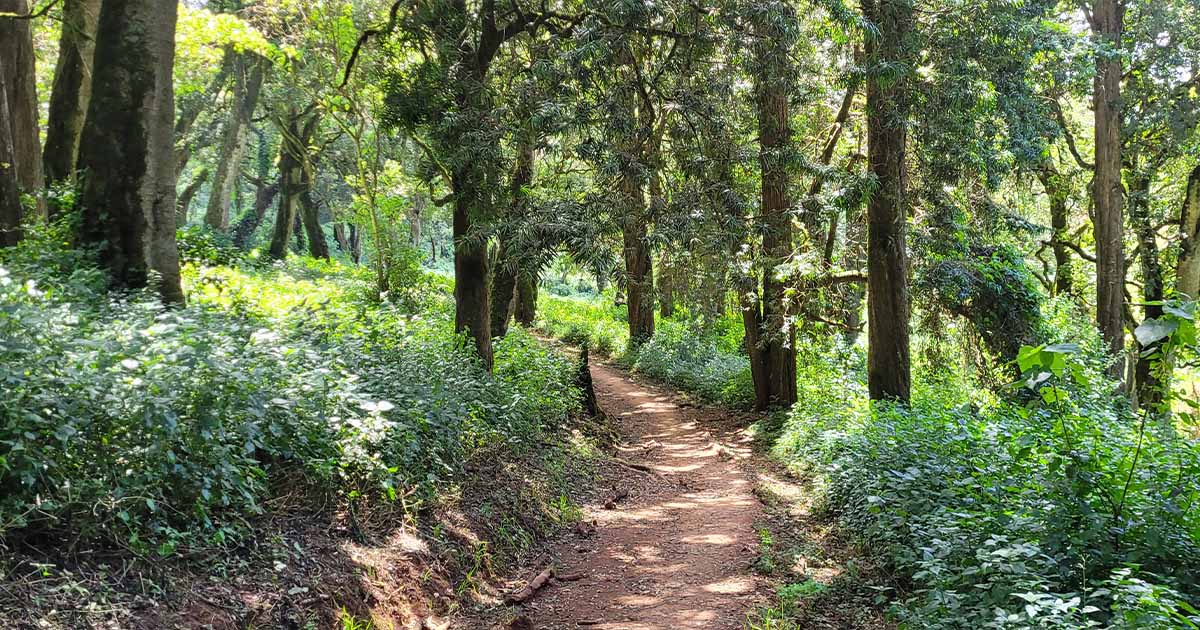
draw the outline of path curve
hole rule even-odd
[[[755,524],[762,514],[760,503],[752,493],[753,483],[740,461],[751,456],[749,438],[737,429],[743,421],[724,410],[692,406],[678,401],[662,388],[637,382],[620,370],[600,365],[591,366],[599,404],[622,432],[618,456],[628,462],[650,466],[656,473],[631,472],[628,483],[615,484],[607,506],[586,506],[584,520],[597,526],[556,545],[550,553],[558,558],[560,575],[579,577],[573,581],[560,581],[521,607],[534,629],[549,630],[588,628],[607,630],[739,629],[755,606],[764,602],[765,581],[753,574],[750,567],[758,551]]]

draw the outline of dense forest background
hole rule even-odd
[[[99,622],[63,574],[45,570],[53,595],[28,581],[30,567],[77,566],[81,549],[178,561],[185,572],[260,539],[283,497],[341,515],[352,533],[419,522],[484,458],[572,459],[582,411],[577,367],[545,343],[554,336],[715,403],[763,412],[753,429],[764,451],[809,481],[824,511],[883,567],[849,581],[894,623],[913,628],[1196,628],[1200,623],[1200,380],[1195,323],[1200,280],[1200,6],[1195,0],[553,0],[207,0],[0,0],[0,553],[8,604],[37,593],[31,614],[69,628]],[[512,507],[570,521],[561,489],[526,482],[530,502]],[[754,627],[803,626],[791,595]],[[515,537],[507,553],[527,551],[544,532]],[[109,579],[106,598],[133,597]]]

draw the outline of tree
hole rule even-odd
[[[92,96],[82,136],[79,164],[85,174],[79,201],[83,217],[80,241],[96,245],[116,287],[130,288],[146,287],[156,272],[159,292],[166,303],[183,302],[176,240],[175,180],[172,129],[174,116],[173,79],[174,41],[177,4],[169,0],[111,0],[104,2],[99,18]]]
[[[17,244],[22,239],[22,229],[23,209],[21,204],[19,180],[17,176],[11,130],[11,126],[2,122],[9,120],[7,90],[6,73],[10,71],[3,59],[0,59],[0,247],[9,247]]]
[[[17,17],[0,17],[0,62],[7,66],[3,90],[7,98],[8,116],[4,119],[10,127],[12,158],[18,183],[22,193],[36,195],[39,210],[43,209],[44,202],[40,192],[44,184],[39,127],[39,112],[35,68],[35,56],[30,20]],[[0,14],[29,16],[29,6],[27,0],[0,0]]]
[[[50,100],[43,161],[47,185],[74,179],[80,140],[91,95],[95,43],[101,0],[65,0],[63,7],[62,29]]]
[[[908,213],[906,152],[907,146],[908,87],[913,51],[911,41],[914,25],[912,0],[862,0],[863,14],[879,31],[867,37],[866,56],[869,65],[867,91],[869,168],[876,181],[868,209],[868,385],[872,400],[892,399],[907,402],[911,395],[909,324],[910,311],[907,262],[906,227]]]
[[[1089,18],[1094,36],[1096,67],[1093,96],[1095,153],[1095,173],[1093,183],[1093,199],[1095,210],[1097,323],[1110,353],[1116,358],[1124,354],[1124,285],[1125,271],[1124,248],[1124,202],[1122,181],[1121,94],[1122,70],[1121,49],[1125,4],[1122,0],[1095,0]],[[1110,374],[1119,377],[1122,370],[1122,361],[1115,361]]]
[[[761,311],[756,310],[754,326],[746,326],[751,360],[760,364],[761,382],[756,381],[758,407],[789,406],[796,401],[796,337],[788,288],[777,267],[793,257],[792,205],[789,194],[789,168],[794,152],[789,111],[792,71],[789,67],[790,40],[793,36],[783,25],[791,21],[790,9],[780,2],[766,5],[754,19],[755,39],[753,59],[757,70],[753,74],[760,149],[759,158],[761,172],[762,270]]]

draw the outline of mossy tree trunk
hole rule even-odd
[[[50,98],[43,163],[47,185],[73,180],[78,158],[79,144],[90,99],[96,36],[101,0],[64,0],[59,51]]]
[[[183,302],[176,239],[176,202],[172,128],[174,117],[173,68],[177,3],[166,0],[127,0],[120,2],[105,2],[101,8],[96,44],[93,89],[81,141],[79,165],[86,172],[79,201],[83,216],[81,240],[98,246],[102,262],[106,265],[116,286],[131,288],[147,286],[153,273],[158,273],[160,294],[167,303]]]

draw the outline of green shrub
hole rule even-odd
[[[654,337],[640,347],[632,357],[632,365],[634,369],[699,395],[704,399],[736,406],[748,406],[753,403],[753,386],[750,380],[750,367],[747,357],[721,351],[719,341],[701,329],[698,323],[667,320],[659,322]]]
[[[420,502],[458,474],[465,458],[478,448],[529,448],[566,419],[578,403],[571,365],[518,330],[497,345],[495,374],[488,375],[473,357],[471,346],[453,332],[451,310],[443,294],[430,292],[418,313],[398,303],[365,300],[373,276],[332,263],[295,259],[261,271],[188,265],[185,269],[189,306],[165,310],[151,293],[106,294],[102,274],[85,263],[65,276],[60,272],[81,261],[60,246],[35,239],[0,264],[0,514],[0,537],[60,531],[79,538],[108,541],[142,551],[171,552],[185,537],[188,544],[218,543],[245,531],[246,518],[261,511],[273,477],[286,474],[325,493]],[[41,269],[15,260],[42,260]]]
[[[1096,370],[1081,364],[1079,382],[1063,382],[1063,400],[1054,404],[995,401],[986,405],[946,405],[934,390],[918,392],[911,407],[868,406],[858,370],[813,358],[801,363],[800,400],[785,419],[773,452],[784,461],[819,475],[824,505],[868,547],[882,554],[912,584],[899,594],[892,613],[908,628],[1076,628],[1096,626],[1119,628],[1189,628],[1200,619],[1184,600],[1199,595],[1196,567],[1200,567],[1200,513],[1193,507],[1200,496],[1200,447],[1167,424],[1150,425],[1141,433],[1139,418],[1107,393],[1111,387]]]

